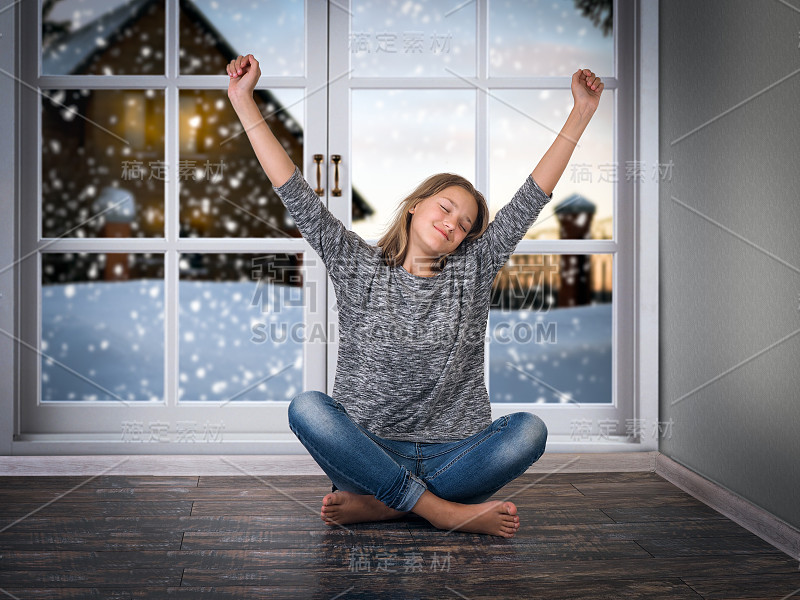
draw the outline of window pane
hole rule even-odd
[[[349,45],[354,77],[389,76],[393,77],[412,76],[453,76],[446,69],[463,76],[474,76],[476,60],[476,9],[473,3],[462,3],[445,0],[427,0],[420,2],[380,2],[373,0],[355,0],[351,3],[352,13]]]
[[[489,59],[490,75],[494,77],[537,76],[571,76],[578,68],[587,67],[601,76],[614,76],[613,0],[599,0],[581,3],[584,7],[578,8],[576,0],[529,0],[499,1],[491,0],[489,6]]]
[[[530,239],[611,239],[613,232],[613,204],[615,183],[627,175],[614,165],[613,91],[608,89],[592,120],[584,132],[573,152],[568,166],[554,190],[553,199],[545,206],[537,220],[525,236]],[[497,211],[509,201],[557,137],[573,106],[570,90],[546,90],[493,90],[489,105],[490,133],[490,211],[493,219]]]
[[[304,310],[302,254],[183,254],[180,261],[179,354],[179,398],[184,401],[203,401],[224,402],[289,400],[302,390],[303,366]]]
[[[162,402],[164,371],[164,309],[163,254],[42,253],[42,291],[41,388],[43,401],[57,401]]]
[[[164,160],[164,94],[162,90],[57,90],[44,92],[42,100],[42,227],[43,237],[159,237],[163,235],[164,182],[166,175]]]
[[[475,92],[465,90],[354,90],[352,94],[353,230],[366,239],[377,240],[390,221],[402,198],[427,177],[439,172],[457,173],[475,182]]]
[[[164,74],[165,22],[164,0],[143,1],[137,0],[63,0],[43,3],[42,24],[42,72],[46,75],[82,74],[105,75],[120,75]]]
[[[299,237],[299,232],[285,207],[273,190],[232,107],[224,90],[180,90],[180,161],[179,170],[181,235],[188,237]],[[254,95],[257,104],[273,132],[296,164],[303,165],[302,90],[281,90],[277,92],[257,89]]]
[[[612,277],[613,255],[557,255],[515,254],[497,275],[493,284],[489,323],[490,345],[490,376],[489,389],[492,402],[522,402],[582,405],[612,403]]]
[[[253,54],[259,62],[262,76],[303,76],[305,39],[304,12],[304,0],[190,0],[181,3],[180,18],[180,73],[185,74],[220,75],[225,73],[225,65],[239,55]]]

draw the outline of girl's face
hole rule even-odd
[[[413,214],[410,227],[410,241],[429,256],[436,257],[453,252],[469,233],[478,215],[478,205],[473,196],[461,187],[451,186],[434,195],[423,200],[408,211]]]

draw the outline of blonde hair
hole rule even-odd
[[[406,257],[408,249],[409,234],[412,215],[408,211],[424,200],[437,194],[448,187],[457,186],[468,192],[476,201],[478,208],[477,218],[462,243],[470,241],[481,236],[489,225],[489,211],[487,203],[483,195],[466,179],[460,175],[448,173],[441,173],[430,176],[426,179],[400,203],[392,220],[376,245],[382,249],[382,257],[385,264],[392,267],[402,265]],[[446,264],[448,254],[444,254],[432,265],[433,271],[441,271]]]

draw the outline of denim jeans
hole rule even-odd
[[[440,443],[389,440],[371,433],[353,421],[342,404],[326,394],[318,391],[306,391],[293,397],[288,410],[289,426],[332,482],[332,489],[372,495],[391,508],[404,512],[412,509],[426,489],[446,500],[468,504],[484,502],[501,488],[524,473],[545,451],[547,427],[538,416],[527,412],[518,412],[500,417],[484,430],[462,440]]]

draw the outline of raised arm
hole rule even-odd
[[[531,173],[532,178],[547,195],[551,195],[567,165],[578,140],[596,111],[604,85],[599,78],[590,69],[580,69],[573,74],[572,79],[571,89],[574,100],[574,106],[558,136]]]
[[[567,165],[577,141],[595,112],[604,84],[588,69],[581,69],[572,76],[572,89],[575,105],[559,135],[509,203],[501,208],[482,236],[476,240],[476,247],[483,255],[487,279],[490,283],[498,271],[505,264],[519,242],[535,221],[544,205],[552,199],[553,191]]]
[[[281,144],[275,137],[260,112],[253,97],[253,91],[261,73],[258,62],[251,53],[246,56],[239,56],[226,66],[230,79],[228,93],[231,103],[245,130],[261,166],[274,187],[280,187],[289,180],[295,170],[295,165]]]

